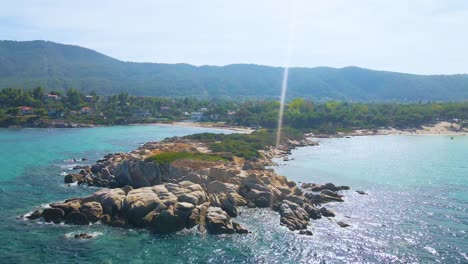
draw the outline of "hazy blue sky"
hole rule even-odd
[[[282,1],[238,0],[232,1],[210,0],[124,1],[82,0],[78,1],[20,0],[0,0],[0,39],[27,40],[41,39],[87,47],[122,60],[143,62],[188,63],[199,65],[222,65],[234,63],[250,63],[280,66],[286,64],[287,50],[290,43],[290,65],[307,67],[322,66],[342,67],[353,65],[367,68],[424,74],[443,73],[468,73],[468,0],[327,0],[319,1],[312,0],[298,1]]]

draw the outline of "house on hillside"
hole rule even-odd
[[[21,107],[20,108],[20,113],[23,115],[29,115],[34,114],[34,109],[31,107],[27,106],[23,106]]]
[[[90,114],[92,113],[92,109],[89,107],[83,107],[81,110],[81,114],[86,115]]]
[[[203,120],[204,118],[204,113],[200,112],[192,112],[191,115],[191,121],[198,122]]]
[[[166,113],[171,111],[171,107],[167,106],[161,106],[160,109],[161,114],[162,113]]]
[[[214,121],[218,121],[220,119],[220,115],[218,114],[211,114],[210,116],[210,120]]]
[[[47,99],[53,101],[57,101],[61,99],[60,96],[53,94],[47,94],[46,97]]]
[[[64,112],[55,108],[49,108],[47,112],[49,116],[56,117],[64,117]]]
[[[150,110],[147,109],[145,110],[136,111],[133,115],[135,117],[139,117],[146,118],[151,117],[151,113]]]
[[[236,111],[228,111],[227,115],[228,119],[233,119],[235,117]]]
[[[94,99],[93,96],[87,95],[89,96],[85,96],[84,100],[85,102],[92,103]]]

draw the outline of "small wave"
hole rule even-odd
[[[62,176],[66,176],[68,173],[64,171],[63,171],[58,175]]]
[[[438,255],[437,251],[433,248],[429,246],[425,246],[424,249],[425,249],[429,252],[434,255]]]
[[[75,235],[85,234],[84,233],[92,236],[91,240],[92,239],[94,239],[104,234],[101,232],[86,232],[74,231],[66,234],[65,233],[65,237],[68,239],[78,239],[74,237],[76,236]]]

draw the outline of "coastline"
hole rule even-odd
[[[468,136],[468,129],[462,128],[457,124],[452,124],[448,122],[443,121],[435,124],[429,125],[424,125],[417,129],[398,129],[394,128],[370,129],[357,129],[350,132],[339,132],[336,134],[313,134],[311,133],[307,135],[308,137],[323,138],[335,138],[357,136],[369,136],[394,135],[417,136]]]
[[[124,126],[155,126],[153,125],[162,126],[167,126],[190,127],[209,128],[213,128],[224,129],[234,131],[240,133],[249,134],[256,130],[248,127],[238,126],[230,126],[223,123],[219,123],[207,122],[204,123],[200,122],[193,122],[175,121],[177,122],[165,123],[161,122],[147,123],[134,123],[122,125],[108,125],[72,123],[64,122],[66,123],[53,123],[48,126],[35,126],[24,125],[20,126],[16,125],[14,126],[0,127],[3,128],[19,129],[22,128],[42,128],[46,129],[55,128],[94,128],[101,127]]]

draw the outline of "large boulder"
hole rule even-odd
[[[68,224],[79,225],[88,225],[90,222],[86,216],[86,215],[77,211],[67,214],[65,222]]]
[[[43,211],[41,210],[35,210],[34,212],[27,216],[26,216],[29,220],[33,220],[38,219],[42,216]]]
[[[161,170],[160,166],[153,162],[135,161],[125,160],[117,165],[113,170],[113,174],[121,186],[129,185],[135,188],[146,187],[162,183],[161,174]]]
[[[235,230],[229,216],[228,215],[225,211],[218,207],[209,207],[207,211],[206,220],[206,230],[211,234],[231,234],[235,233]]]
[[[148,222],[149,228],[154,232],[160,234],[172,233],[175,232],[180,231],[186,228],[188,224],[191,211],[184,208],[176,208],[172,205],[167,208],[167,209],[160,212],[156,210],[150,213],[146,218]]]
[[[71,173],[73,174],[69,174],[64,177],[64,183],[68,184],[78,182],[83,180],[85,176],[83,174],[75,173]]]
[[[121,209],[126,196],[125,192],[121,189],[117,188],[118,189],[104,189],[97,192],[90,196],[83,199],[81,203],[92,202],[97,202],[101,204],[104,213],[113,216],[117,215]]]
[[[246,206],[248,204],[247,200],[236,192],[229,192],[231,193],[227,193],[228,197],[233,201],[235,206]]]
[[[325,217],[335,217],[334,211],[333,213],[331,210],[330,210],[324,207],[320,208],[320,213]]]
[[[281,205],[279,210],[280,216],[280,224],[287,227],[291,230],[297,230],[306,229],[309,224],[309,216],[307,212],[303,208],[296,204],[285,200]]]
[[[344,202],[344,200],[340,197],[332,196],[325,194],[322,190],[322,194],[321,192],[320,197],[322,198],[322,202]]]
[[[208,193],[218,193],[235,192],[237,191],[237,187],[235,185],[218,181],[215,180],[215,181],[210,182],[206,187]]]
[[[274,204],[274,198],[273,194],[269,191],[260,191],[256,189],[252,189],[246,193],[245,198],[248,200],[252,201],[256,206],[261,208],[270,207]]]
[[[99,221],[102,217],[103,213],[103,209],[100,203],[96,202],[89,202],[82,204],[82,205],[79,209],[79,211],[85,215],[89,221],[94,223],[95,222]]]
[[[218,195],[218,200],[219,198],[221,208],[231,217],[237,217],[238,214],[237,209],[235,206],[235,203],[233,199],[229,196],[225,194],[222,194]]]
[[[121,215],[134,225],[139,226],[143,225],[143,218],[150,212],[160,205],[160,200],[158,196],[151,187],[143,187],[145,188],[134,189],[129,192],[126,197],[123,203],[122,211]]]
[[[66,215],[74,211],[77,211],[81,206],[81,200],[79,199],[71,199],[67,201],[62,203],[54,203],[50,204],[50,207],[54,208],[58,208],[63,210],[65,215]]]
[[[47,208],[45,209],[44,209],[41,216],[43,217],[46,222],[50,222],[59,223],[64,220],[65,214],[63,210],[59,208]]]
[[[304,204],[303,206],[304,210],[308,213],[309,217],[310,218],[316,220],[316,219],[320,219],[322,217],[319,209],[312,205],[308,204]]]

